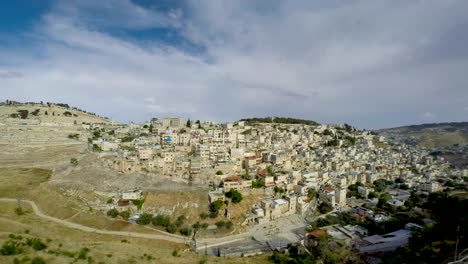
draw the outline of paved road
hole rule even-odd
[[[44,214],[37,206],[35,202],[27,200],[20,200],[21,202],[25,202],[29,204],[32,208],[35,214],[39,217],[58,224],[71,228],[86,232],[93,233],[122,236],[131,237],[151,239],[168,241],[176,243],[185,243],[187,239],[185,237],[174,235],[165,235],[149,234],[132,232],[118,231],[113,231],[94,228],[86,226],[76,223],[57,218]],[[17,202],[19,199],[4,198],[0,198],[0,202]]]

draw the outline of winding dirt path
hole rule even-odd
[[[176,243],[186,243],[187,238],[181,236],[175,235],[165,235],[149,234],[132,232],[118,231],[113,231],[94,228],[86,226],[76,223],[57,218],[44,214],[38,207],[35,202],[27,200],[20,199],[21,202],[25,202],[29,204],[32,208],[35,214],[39,217],[66,227],[76,229],[85,232],[101,234],[121,236],[141,238],[160,240],[170,241]],[[0,198],[0,202],[17,202],[19,199],[5,198]]]

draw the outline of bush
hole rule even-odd
[[[78,164],[78,160],[76,158],[72,158],[71,157],[70,162],[73,166],[77,166]]]
[[[38,251],[40,251],[47,248],[47,245],[41,240],[37,238],[29,238],[26,240],[26,244],[30,246],[35,250]]]
[[[143,225],[147,225],[151,223],[153,218],[153,215],[148,213],[144,213],[142,214],[141,214],[139,218],[136,221],[137,224]]]
[[[258,188],[256,189],[261,188],[263,187],[263,184],[259,181],[256,180],[252,181],[252,188]]]
[[[190,236],[192,233],[192,229],[188,227],[185,227],[180,229],[180,233],[185,236]]]
[[[176,232],[177,230],[177,228],[175,224],[171,223],[166,227],[166,230],[167,232],[172,234]]]
[[[71,117],[72,115],[72,113],[68,111],[66,111],[62,114],[67,117]]]
[[[213,214],[215,211],[216,215],[223,205],[223,201],[219,200],[215,200],[217,201],[212,202],[210,206],[210,210]],[[211,218],[211,215],[210,216]]]
[[[23,250],[18,246],[16,242],[12,241],[6,241],[2,246],[0,249],[0,255],[4,255],[5,256],[21,254]]]
[[[87,248],[85,247],[81,249],[78,254],[77,259],[83,259],[83,260],[87,258],[87,255],[90,250]]]
[[[166,215],[156,215],[152,220],[152,224],[156,226],[160,226],[165,227],[169,226],[170,222],[170,217]]]
[[[333,210],[333,206],[330,203],[326,202],[322,202],[319,206],[318,208],[320,213],[324,214],[329,212]]]
[[[107,211],[107,215],[113,218],[117,217],[119,215],[119,211],[117,209],[113,208]]]
[[[36,109],[32,112],[30,113],[34,116],[38,116],[38,115],[40,111],[40,109]]]
[[[231,229],[233,226],[233,222],[231,221],[227,221],[225,225],[225,226],[227,229]]]
[[[107,204],[112,204],[114,202],[113,198],[109,198],[107,201]]]
[[[243,198],[242,195],[239,191],[232,189],[224,195],[226,195],[226,197],[231,198],[231,201],[236,204],[241,202]]]
[[[203,213],[200,213],[200,217],[201,219],[205,219],[209,217],[209,214],[205,212],[201,212]]]
[[[174,224],[178,227],[182,226],[185,220],[185,216],[184,215],[180,215],[182,216],[179,216],[176,220]]]
[[[124,219],[128,219],[130,217],[130,213],[127,209],[127,211],[123,211],[118,214]]]
[[[215,225],[219,228],[225,227],[226,226],[226,222],[225,222],[221,220],[221,221],[216,222]]]
[[[216,173],[216,175],[223,175],[223,172],[220,170],[219,169]]]
[[[39,257],[36,257],[31,260],[31,264],[46,264],[45,260],[43,258]]]
[[[19,216],[22,215],[26,214],[25,213],[25,211],[21,208],[23,207],[19,207],[15,208],[15,214]]]
[[[21,119],[27,119],[29,112],[28,110],[18,110],[19,115]]]
[[[133,200],[132,202],[136,207],[137,205],[137,209],[140,210],[141,210],[143,205],[145,201],[146,200],[142,199],[140,200]]]
[[[174,251],[173,249],[172,256],[176,257],[180,257],[180,256],[177,249],[175,249]]]

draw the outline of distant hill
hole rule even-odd
[[[391,141],[427,148],[431,151],[431,155],[437,157],[439,156],[444,158],[456,167],[468,167],[468,122],[459,122],[457,123],[445,123],[427,124],[406,126],[379,130],[378,132],[386,137]]]
[[[239,121],[244,121],[248,123],[270,123],[291,124],[295,124],[314,125],[320,125],[317,122],[309,120],[295,118],[281,117],[267,117],[261,118],[255,117],[253,118],[248,118],[242,119]]]
[[[428,124],[405,126],[380,130],[377,132],[393,139],[408,144],[417,145],[423,147],[435,148],[448,147],[457,144],[468,144],[468,122],[452,122],[450,123],[442,123]]]
[[[109,118],[100,116],[65,104],[43,103],[23,103],[9,101],[0,104],[0,124],[39,124],[78,125],[85,123],[90,123],[95,124],[99,123],[104,124],[112,122]]]

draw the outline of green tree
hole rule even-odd
[[[223,205],[223,201],[219,200],[215,200],[217,201],[212,202],[210,206],[210,210],[211,212],[215,212],[216,212],[216,214]]]
[[[216,175],[223,175],[223,172],[220,170],[219,169],[216,173]]]
[[[320,213],[324,214],[332,211],[333,210],[333,206],[328,202],[327,202],[323,201],[325,202],[320,203],[318,207]]]
[[[186,236],[190,236],[192,233],[192,229],[188,227],[184,227],[182,228],[181,228],[179,232],[183,235]]]
[[[189,118],[186,123],[186,127],[191,127],[191,121]]]
[[[141,214],[139,218],[136,221],[136,223],[142,225],[146,225],[150,224],[153,218],[153,215],[149,213],[144,213],[142,214]]]
[[[113,218],[117,217],[119,215],[119,211],[117,209],[113,208],[107,211],[107,215]]]
[[[243,198],[241,193],[239,191],[232,189],[230,191],[225,193],[225,196],[232,199],[231,200],[231,201],[236,204],[241,202]]]
[[[78,164],[78,160],[76,158],[72,158],[71,157],[70,162],[73,166],[77,166]]]

